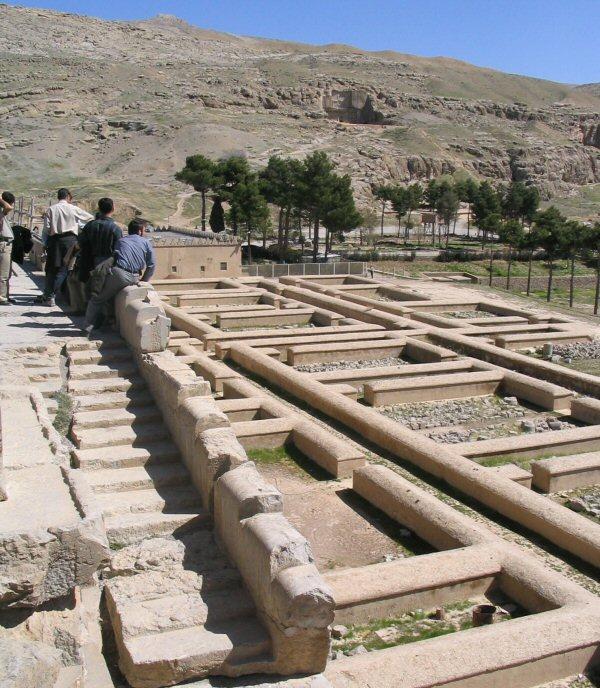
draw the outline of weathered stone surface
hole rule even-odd
[[[60,652],[52,648],[36,642],[19,640],[0,635],[0,684],[1,688],[53,688],[61,669]]]

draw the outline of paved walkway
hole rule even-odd
[[[11,297],[18,302],[14,305],[0,307],[0,350],[42,345],[58,340],[82,335],[83,318],[68,315],[60,306],[50,307],[33,304],[33,299],[41,293],[44,281],[44,273],[36,271],[32,264],[26,261],[23,266],[13,264],[14,275],[11,279],[10,286]],[[68,306],[64,303],[64,308],[68,311]]]

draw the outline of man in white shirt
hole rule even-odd
[[[58,202],[49,207],[44,216],[44,226],[42,236],[42,240],[46,248],[46,280],[43,294],[34,301],[38,303],[53,306],[56,292],[60,290],[68,274],[68,270],[64,260],[72,245],[77,242],[78,231],[93,218],[91,214],[71,203],[72,196],[68,189],[60,188],[57,194]]]
[[[0,306],[9,305],[12,301],[9,295],[9,282],[12,270],[11,259],[12,243],[14,239],[12,228],[7,216],[13,209],[15,198],[12,193],[5,191],[0,196]]]

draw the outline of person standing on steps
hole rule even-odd
[[[79,278],[81,282],[88,283],[92,272],[102,263],[113,256],[116,243],[122,236],[122,231],[112,218],[114,211],[114,204],[111,198],[101,198],[98,203],[98,211],[96,217],[86,224],[79,235],[80,254],[79,263]]]
[[[46,260],[45,269],[46,275],[45,286],[43,294],[35,299],[33,303],[54,306],[56,293],[60,291],[67,277],[68,271],[65,261],[65,256],[76,243],[80,228],[93,219],[92,215],[72,203],[72,196],[69,190],[65,188],[60,188],[57,193],[57,202],[48,208],[44,216],[44,225],[42,235],[42,241],[46,250]]]
[[[7,217],[14,207],[15,199],[14,195],[8,191],[4,191],[0,196],[0,306],[8,305],[15,302],[10,298],[9,291],[9,284],[12,267],[11,254],[14,237],[11,225]]]
[[[113,262],[107,260],[97,266],[92,273],[92,279],[95,273],[102,274],[102,287],[92,294],[86,310],[86,329],[88,333],[102,326],[107,316],[107,308],[111,306],[116,295],[127,286],[138,284],[140,280],[149,281],[154,273],[156,262],[153,248],[151,242],[143,236],[148,221],[141,219],[133,219],[128,226],[128,234],[116,243]]]

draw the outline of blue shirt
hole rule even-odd
[[[142,274],[142,281],[148,281],[154,273],[156,263],[153,248],[151,243],[148,239],[136,234],[125,236],[118,241],[115,248],[115,266],[132,273]]]

